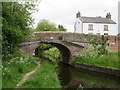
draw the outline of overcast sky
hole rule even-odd
[[[33,16],[35,20],[34,28],[36,27],[38,22],[42,19],[46,19],[50,21],[51,22],[55,23],[56,25],[60,25],[58,24],[65,26],[69,32],[73,32],[74,30],[74,25],[76,18],[76,14],[79,10],[81,14],[81,16],[95,17],[98,16],[105,17],[106,15],[106,13],[110,12],[112,16],[112,20],[116,22],[117,24],[118,22],[118,1],[120,1],[120,0],[40,0],[42,1],[38,4],[39,6],[39,11],[33,14]],[[117,31],[117,27],[116,25],[116,29]]]

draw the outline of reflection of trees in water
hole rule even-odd
[[[60,81],[61,86],[63,86],[63,87],[68,84],[71,80],[71,75],[69,67],[66,66],[61,63],[60,64],[58,77]]]
[[[70,71],[70,67],[68,67],[68,66],[61,63],[60,64],[59,70],[58,77],[60,81],[60,85],[61,83],[62,88],[78,88],[80,83],[79,84],[79,80],[73,76],[73,74],[71,70]]]
[[[61,62],[59,69],[58,77],[60,81],[61,86],[66,89],[67,88],[75,88],[73,89],[82,88],[120,88],[120,82],[116,82],[120,79],[119,78],[107,75],[102,74],[104,75],[98,73],[85,71],[86,70],[77,70],[68,66],[69,65],[63,64]]]

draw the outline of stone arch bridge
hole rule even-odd
[[[89,35],[75,33],[65,32],[36,32],[34,33],[28,38],[24,41],[25,42],[20,43],[20,50],[21,48],[23,52],[28,55],[32,56],[32,55],[37,47],[39,47],[41,43],[49,44],[53,45],[59,49],[61,56],[61,60],[66,63],[70,62],[69,61],[75,53],[80,52],[84,49],[82,48],[85,48],[89,46],[89,43],[87,39],[92,37],[92,38],[97,36]]]

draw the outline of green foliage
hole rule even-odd
[[[47,50],[48,50],[53,47],[52,45],[48,44],[42,44],[37,48],[36,48],[35,52],[35,56],[40,57],[42,57],[44,55],[44,51]]]
[[[76,56],[74,59],[75,62],[79,62],[80,63],[93,65],[97,66],[101,66],[115,68],[120,68],[120,66],[118,58],[118,53],[112,53],[114,52],[106,54],[99,56],[101,57],[94,57],[96,58],[90,57],[84,57]]]
[[[94,58],[101,57],[103,55],[107,54],[108,52],[105,48],[104,46],[99,46],[101,47],[97,47],[96,49],[93,48],[92,50],[92,48],[85,50],[82,52],[75,55],[75,57],[88,58]]]
[[[32,12],[36,10],[35,5],[36,7],[36,5],[29,2],[24,2],[23,4],[19,2],[2,2],[2,32],[3,44],[2,42],[3,49],[2,47],[3,54],[6,54],[14,52],[14,47],[16,47],[18,43],[22,41],[28,36],[30,32],[30,27],[28,26],[32,25],[33,21],[32,17],[31,16]]]
[[[44,60],[45,59],[40,59],[42,60],[40,69],[34,74],[32,75],[30,79],[25,82],[20,88],[60,88],[60,83],[57,77],[56,70],[56,65],[51,64]]]
[[[44,51],[44,56],[48,58],[54,62],[56,62],[57,59],[60,58],[60,52],[56,47],[52,47],[54,48],[50,48],[49,50]]]
[[[98,53],[98,51],[90,50],[88,50],[83,52],[79,54],[74,55],[77,57],[90,58],[95,58],[99,56]]]
[[[67,31],[67,29],[62,25],[58,25],[58,31]]]
[[[102,45],[103,46],[98,46],[99,44],[98,45],[99,40],[95,37],[90,38],[86,39],[90,42],[91,45],[92,43],[93,49],[87,50],[87,52],[85,52],[85,56],[90,57],[97,57],[104,54],[107,54],[108,52],[104,46]],[[102,44],[104,41],[104,35],[102,35]],[[84,57],[84,54],[83,55]]]
[[[47,50],[53,47],[53,45],[49,44],[42,44],[39,46],[39,50]]]
[[[90,42],[90,45],[91,43],[94,48],[95,50],[98,45],[98,39],[95,37],[91,37],[86,39]]]
[[[23,62],[20,62],[20,55],[19,54],[15,55],[17,54],[13,55],[15,54],[12,55],[10,53],[6,59],[9,59],[9,61],[7,60],[4,61],[2,65],[3,65],[2,68],[2,88],[14,88],[18,82],[22,79],[23,74],[24,74],[31,71],[36,65],[34,61],[37,60],[36,58],[32,57],[33,58],[27,57],[23,57]]]
[[[61,36],[58,37],[59,40],[63,40],[63,37]]]
[[[104,48],[106,47],[102,46],[98,48],[98,53],[99,57],[101,55],[107,54],[109,52]]]
[[[44,57],[48,58],[54,62],[56,62],[57,59],[60,58],[60,51],[55,47],[49,44],[42,44],[36,49],[35,56],[38,57]]]
[[[47,20],[44,19],[40,21],[37,26],[36,31],[58,31],[58,29],[57,29],[55,24],[50,22]]]

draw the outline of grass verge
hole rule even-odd
[[[82,64],[88,64],[97,66],[101,66],[113,68],[117,68],[120,69],[120,66],[118,58],[118,53],[112,52],[108,52],[110,53],[97,57],[92,58],[94,57],[85,57],[79,56],[75,56],[74,61]]]
[[[40,60],[42,60],[40,69],[34,74],[29,78],[30,79],[26,81],[20,88],[60,88],[60,83],[57,77],[56,70],[56,65],[55,65],[48,63],[49,62],[43,59]]]
[[[25,57],[23,58],[23,62],[20,62],[20,56],[19,55],[15,56],[17,55],[8,55],[8,58],[7,56],[6,60],[3,61],[2,65],[1,69],[2,67],[2,88],[14,88],[16,85],[22,78],[24,74],[30,71],[34,68],[35,68],[36,64],[33,62],[37,59],[35,58]]]

